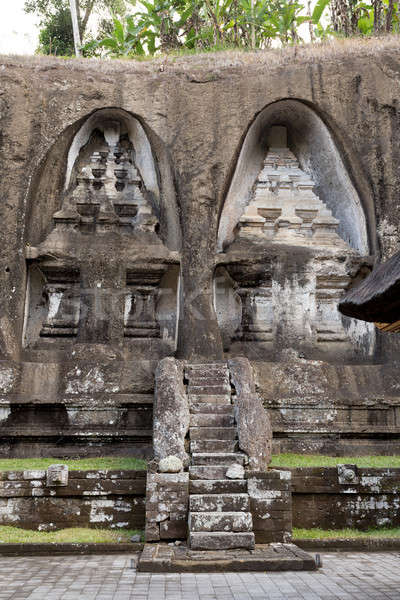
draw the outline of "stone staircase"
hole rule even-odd
[[[245,455],[238,451],[237,430],[235,425],[232,392],[227,363],[188,364],[185,371],[191,416],[190,425],[190,443],[191,465],[189,469],[190,482],[189,497],[189,547],[198,550],[214,550],[236,548],[254,549],[254,538],[252,518],[247,490],[247,481],[244,477],[243,469],[237,468],[236,478],[228,478],[226,472],[234,465],[243,467]]]

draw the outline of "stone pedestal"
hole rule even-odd
[[[187,535],[188,511],[189,485],[189,473],[148,473],[147,477],[146,494],[146,521],[145,536],[146,542],[152,541],[186,539]]]
[[[291,541],[292,537],[292,504],[291,481],[291,472],[282,470],[271,470],[263,472],[250,471],[246,474],[248,487],[248,492],[250,499],[250,505],[253,521],[253,528],[256,544],[260,544],[276,542],[281,542],[286,543]]]

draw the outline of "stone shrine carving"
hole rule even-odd
[[[81,343],[108,343],[111,339],[136,338],[146,339],[160,338],[161,332],[156,309],[161,280],[169,265],[174,263],[158,234],[159,222],[135,160],[135,148],[118,121],[104,121],[102,131],[95,129],[77,156],[71,174],[71,182],[63,197],[61,207],[53,216],[53,228],[38,248],[29,248],[28,259],[39,267],[43,280],[42,293],[45,313],[39,333],[39,338],[75,338]],[[111,253],[120,257],[119,264],[108,260]]]
[[[300,168],[299,162],[288,146],[286,129],[280,126],[271,128],[269,135],[270,145],[253,188],[250,200],[239,220],[236,238],[228,250],[228,259],[226,267],[236,286],[235,290],[241,300],[241,324],[232,336],[232,341],[251,342],[273,345],[282,343],[275,338],[279,330],[280,340],[286,338],[287,343],[312,346],[324,344],[326,350],[330,345],[340,343],[349,349],[350,342],[344,321],[337,309],[337,302],[352,280],[349,269],[360,263],[361,257],[338,233],[339,220],[334,217],[331,211],[315,193],[313,178]],[[291,260],[294,252],[297,260]]]
[[[269,148],[261,171],[256,181],[253,196],[239,222],[240,229],[239,236],[254,235],[262,235],[275,243],[281,243],[311,246],[327,246],[348,248],[347,244],[340,237],[337,232],[339,222],[323,202],[314,193],[314,183],[308,175],[300,169],[298,160],[285,144],[280,147],[273,147]],[[282,144],[288,143],[282,139]]]

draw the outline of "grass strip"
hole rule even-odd
[[[117,530],[79,528],[67,528],[56,531],[47,532],[43,531],[29,530],[11,526],[0,526],[0,543],[125,543],[130,542],[132,535],[139,534],[143,540],[143,532],[139,530],[127,530],[125,529]]]
[[[293,539],[319,539],[358,538],[400,538],[400,528],[381,528],[371,529],[364,531],[349,528],[338,530],[326,530],[318,528],[309,529],[293,528]]]
[[[287,467],[291,468],[304,467],[334,467],[338,464],[354,464],[360,467],[385,468],[400,468],[400,456],[375,456],[349,457],[335,457],[320,455],[311,455],[287,453],[287,454],[272,455],[271,467]]]
[[[69,459],[53,458],[0,459],[0,471],[44,470],[49,466],[53,464],[67,464],[70,470],[141,470],[146,469],[147,464],[145,460],[132,457],[127,458],[119,457],[103,457],[101,458]]]

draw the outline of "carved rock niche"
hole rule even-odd
[[[172,272],[176,278],[177,254],[169,251],[159,236],[160,225],[154,191],[148,191],[137,163],[137,153],[127,128],[123,121],[108,119],[95,122],[91,131],[86,133],[87,141],[78,149],[73,145],[75,158],[71,167],[71,149],[68,156],[67,181],[58,209],[54,212],[50,231],[38,246],[28,248],[28,286],[24,338],[25,348],[44,348],[50,345],[72,343],[120,344],[126,338],[150,339],[165,337],[157,316],[158,295],[161,282],[170,281],[165,273]],[[141,166],[147,170],[146,176],[149,181],[149,168],[141,155]],[[169,341],[175,341],[171,326],[168,322]],[[175,299],[177,286],[174,281],[170,291]],[[172,306],[171,319],[174,318],[173,302]]]
[[[233,242],[227,247],[224,262],[232,282],[232,288],[241,304],[241,323],[231,335],[235,350],[257,356],[279,351],[286,347],[304,351],[310,356],[329,355],[344,358],[356,353],[370,354],[373,350],[374,337],[366,324],[351,323],[340,315],[337,309],[337,303],[366,259],[338,234],[339,221],[321,198],[315,193],[315,183],[310,173],[303,170],[294,152],[289,147],[288,132],[285,126],[271,126],[265,139],[267,149],[262,165],[251,191],[249,199],[238,221]],[[221,329],[225,325],[218,312]]]

